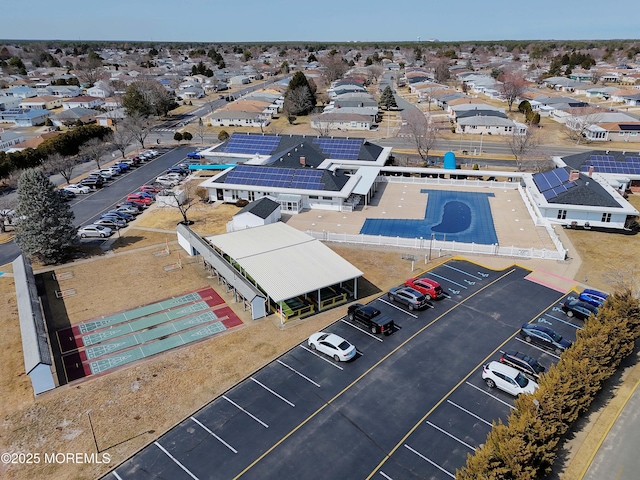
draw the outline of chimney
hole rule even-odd
[[[299,160],[301,165],[304,166],[306,166],[306,158],[305,156],[301,156]]]
[[[594,167],[592,166],[589,167],[588,176],[591,178],[594,171]]]
[[[574,181],[578,179],[579,177],[579,171],[577,170],[571,170],[570,173],[569,177],[569,181]]]

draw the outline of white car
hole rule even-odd
[[[483,370],[482,377],[489,388],[497,388],[515,396],[525,393],[534,393],[538,387],[537,383],[529,379],[521,371],[497,361],[493,361],[488,364],[483,366]]]
[[[63,186],[63,190],[65,190],[75,194],[86,194],[90,193],[91,189],[88,187],[83,185],[75,184],[71,184],[64,187]]]
[[[354,357],[356,353],[356,348],[343,338],[335,334],[323,332],[318,332],[311,335],[308,340],[308,345],[311,350],[316,350],[330,356],[337,361],[347,361]]]
[[[113,234],[113,229],[99,225],[92,224],[84,226],[78,229],[78,234],[81,238],[94,237],[106,238]]]
[[[99,175],[106,179],[110,179],[115,175],[114,170],[113,170],[109,168],[104,168],[106,169],[102,169],[97,172]]]
[[[179,184],[179,180],[174,177],[170,177],[167,175],[162,175],[158,177],[157,177],[155,181],[157,183],[165,187],[171,187],[175,186]]]

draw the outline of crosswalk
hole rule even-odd
[[[177,130],[174,128],[154,128],[153,131],[162,132],[174,132]]]

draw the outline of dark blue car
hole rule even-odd
[[[551,329],[542,325],[536,324],[524,324],[519,333],[522,338],[527,342],[536,344],[540,346],[555,351],[558,355],[571,346],[572,342],[564,338],[558,333]]]
[[[590,304],[595,307],[600,307],[608,297],[608,294],[596,290],[590,289],[585,289],[579,296],[579,300]]]

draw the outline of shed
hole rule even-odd
[[[279,221],[281,217],[281,208],[279,203],[270,198],[265,196],[247,205],[234,215],[232,220],[227,226],[227,231],[233,231],[270,224]]]

